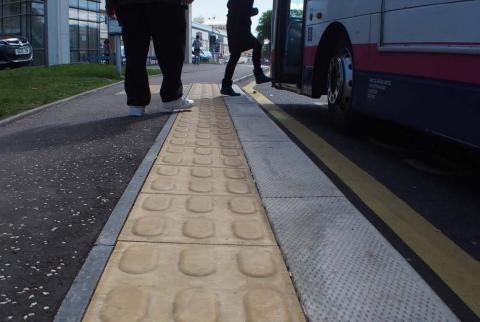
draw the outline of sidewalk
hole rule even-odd
[[[102,234],[97,245],[113,250],[85,314],[74,314],[68,309],[87,302],[91,295],[78,301],[78,286],[96,274],[80,274],[57,316],[57,321],[82,321],[241,322],[289,322],[306,321],[302,308],[309,321],[391,321],[457,321],[448,308],[408,264],[308,158],[248,97],[222,98],[217,85],[194,84],[189,96],[198,103],[192,112],[179,114],[165,138],[156,144],[163,146],[130,211],[118,239],[115,233],[108,233],[110,243],[102,242]],[[105,250],[104,259],[108,258],[110,250]],[[96,268],[98,275],[104,266]]]

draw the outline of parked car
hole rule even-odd
[[[18,36],[4,35],[0,35],[0,69],[9,68],[21,67],[27,65],[31,63],[33,59],[33,54],[32,47],[27,39]]]
[[[212,58],[213,60],[213,56],[211,52],[207,50],[202,50],[200,53],[200,58],[202,62],[209,62]]]

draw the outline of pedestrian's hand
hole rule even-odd
[[[251,16],[255,16],[258,15],[259,11],[258,8],[252,8],[251,12]]]

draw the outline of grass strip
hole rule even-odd
[[[0,71],[0,119],[46,104],[71,96],[119,81],[123,79],[115,74],[115,67],[112,65],[90,64],[73,64],[69,65],[60,65],[48,67],[44,66],[29,67]],[[150,75],[156,75],[160,74],[160,70],[147,69]]]

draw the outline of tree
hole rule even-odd
[[[259,20],[259,22],[256,28],[257,33],[258,33],[257,37],[259,41],[263,44],[265,39],[271,40],[271,35],[272,31],[271,27],[272,23],[272,10],[268,10],[262,14]]]
[[[259,20],[259,22],[256,28],[257,33],[257,37],[260,42],[262,45],[262,57],[266,57],[270,58],[270,48],[271,48],[270,44],[267,46],[263,46],[263,45],[266,39],[267,40],[271,42],[272,26],[272,10],[268,10],[262,14]]]

